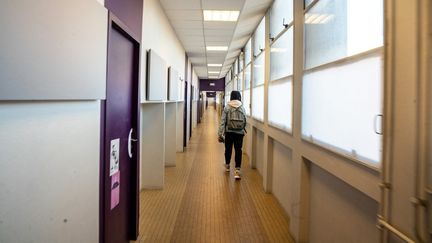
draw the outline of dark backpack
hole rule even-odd
[[[233,131],[241,131],[245,129],[246,125],[246,119],[245,114],[242,112],[241,107],[243,106],[239,106],[239,107],[233,109],[229,109],[227,116],[227,129]]]

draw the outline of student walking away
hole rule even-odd
[[[233,144],[235,149],[235,168],[234,175],[235,179],[240,179],[240,172],[242,156],[242,152],[243,138],[245,134],[246,120],[245,110],[242,104],[241,99],[241,95],[239,91],[232,91],[231,93],[230,100],[224,110],[222,114],[221,120],[218,132],[218,140],[225,143],[225,167],[227,172],[231,171],[230,170],[230,163],[232,152]]]

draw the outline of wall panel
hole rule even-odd
[[[0,205],[0,242],[98,242],[99,222],[99,167],[100,101],[79,101],[77,102],[22,102],[18,103],[6,102],[0,103]]]
[[[104,99],[106,87],[106,60],[107,38],[107,10],[96,1],[80,0],[69,1],[65,0],[41,0],[39,1],[2,1],[0,11],[0,29],[2,30],[0,42],[0,100],[54,100]]]

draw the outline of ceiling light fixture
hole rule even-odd
[[[208,76],[209,79],[218,79],[220,77],[218,76]]]
[[[208,74],[218,74],[221,72],[217,71],[208,71]]]
[[[228,46],[208,46],[206,47],[207,51],[226,51],[228,50]]]
[[[238,20],[239,15],[239,11],[230,11],[210,10],[203,10],[204,20],[205,21],[229,21],[234,22]]]
[[[222,64],[208,64],[209,67],[222,67]]]

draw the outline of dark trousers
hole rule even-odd
[[[243,139],[244,135],[230,132],[226,132],[225,137],[225,164],[229,164],[231,159],[232,153],[232,148],[234,144],[235,152],[235,167],[240,169],[241,165],[242,155],[242,151]]]

